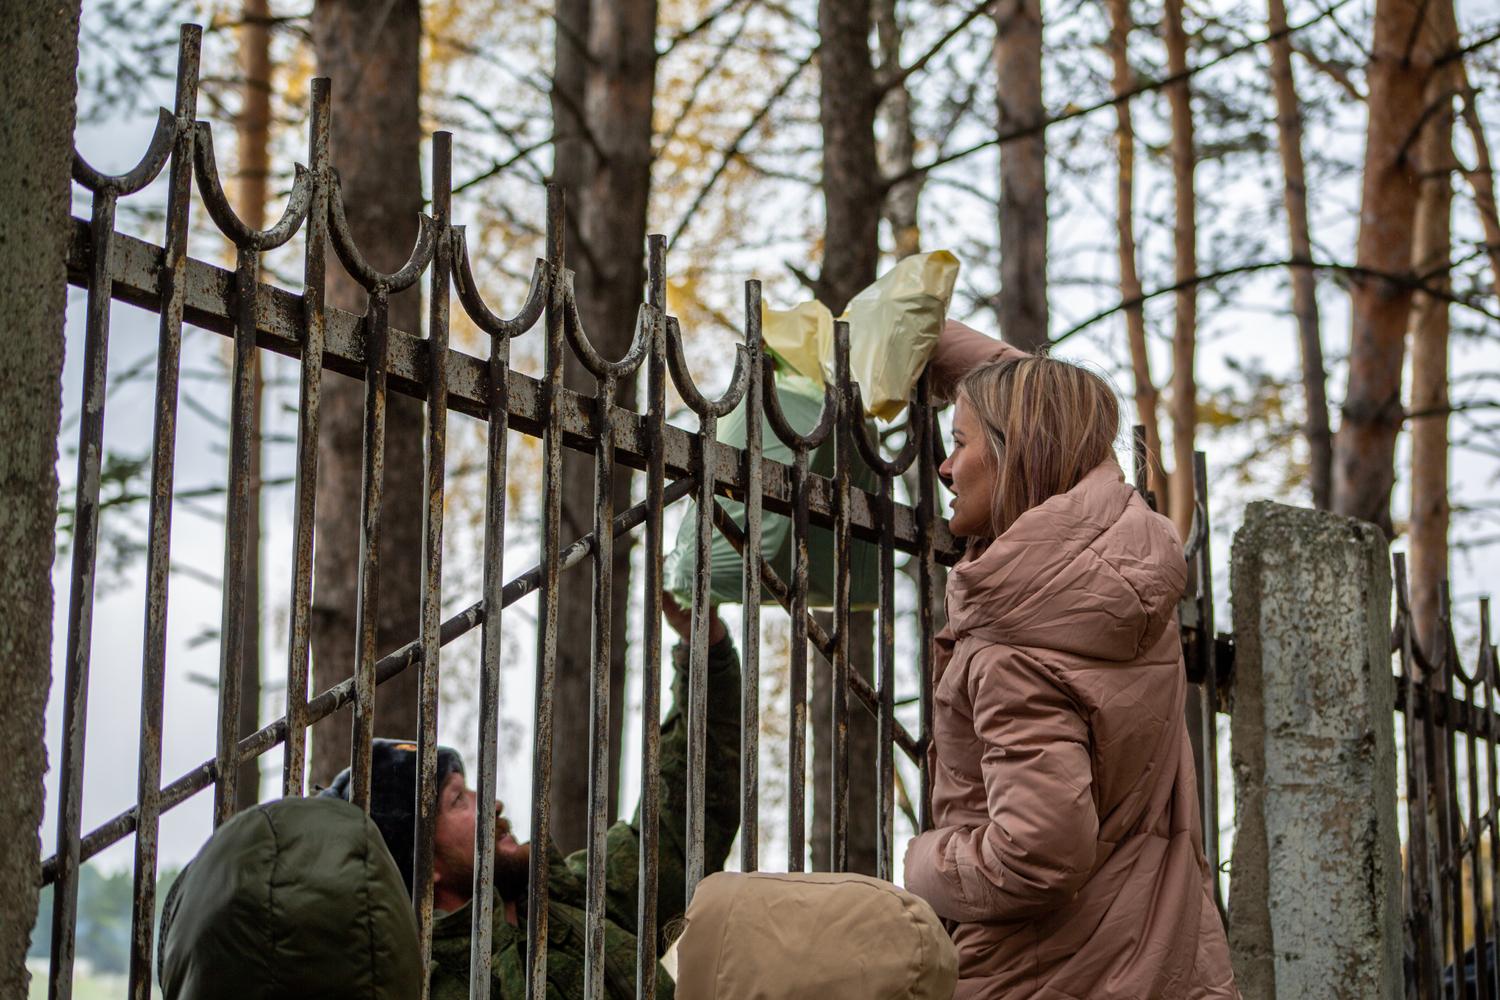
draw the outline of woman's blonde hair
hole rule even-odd
[[[1055,495],[1072,490],[1084,476],[1111,455],[1119,427],[1119,404],[1113,388],[1103,377],[1080,366],[1041,356],[999,361],[974,369],[958,382],[957,395],[973,413],[984,430],[988,456],[997,471],[996,488],[991,501],[991,529],[995,537],[1007,530],[1023,513]]]

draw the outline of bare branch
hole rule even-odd
[[[775,105],[790,89],[815,58],[819,50],[815,47],[804,56],[735,138],[724,152],[716,168],[694,198],[681,218],[668,243],[667,251],[674,248],[699,208],[732,161],[738,156],[740,147],[766,117]]]
[[[716,73],[731,50],[742,35],[748,22],[748,17],[743,17],[732,33],[724,41],[694,80],[684,101],[670,126],[664,131],[657,143],[658,150],[664,150],[675,139],[678,132],[697,104],[702,88],[710,77]]]
[[[658,58],[662,58],[669,54],[680,44],[685,43],[711,26],[721,17],[729,13],[746,0],[724,0],[719,5],[702,16],[698,21],[682,30],[670,38],[665,46],[658,53]]]
[[[516,151],[513,155],[505,160],[494,160],[491,166],[474,177],[455,186],[451,191],[455,195],[467,190],[509,169],[518,163],[523,161],[534,170],[536,180],[544,179],[542,173],[530,160],[530,154],[540,148],[547,145],[552,141],[552,137],[548,136]]]
[[[1345,274],[1355,278],[1378,279],[1415,290],[1437,299],[1474,311],[1495,322],[1500,322],[1500,315],[1464,298],[1425,283],[1413,274],[1386,273],[1355,265],[1285,259],[1253,262],[1197,275],[1141,294],[1095,314],[1069,328],[1049,342],[1054,345],[1115,314],[1138,307],[1149,300],[1187,288],[1213,282],[1228,277],[1272,269],[1303,267]]]
[[[1444,406],[1405,412],[1405,418],[1410,419],[1437,416],[1444,416],[1452,414],[1480,410],[1489,410],[1500,409],[1500,399],[1481,399],[1449,404]]]
[[[1332,16],[1333,12],[1347,4],[1351,0],[1338,0],[1335,4],[1314,17],[1280,31],[1273,32],[1239,46],[1226,50],[1213,58],[1184,71],[1146,82],[1085,107],[1072,107],[1057,115],[1033,124],[1013,129],[959,151],[938,157],[926,164],[916,166],[886,180],[887,187],[986,149],[1035,135],[1054,125],[1112,107],[1146,93],[1156,91],[1191,78],[1225,61],[1253,50],[1272,41],[1301,31]]]
[[[1309,48],[1293,46],[1293,50],[1312,67],[1333,81],[1348,97],[1357,102],[1364,102],[1367,98],[1357,87],[1350,76],[1348,65],[1324,58]]]
[[[990,9],[996,0],[982,0],[973,7],[952,27],[946,32],[921,56],[908,67],[876,80],[876,97],[880,97],[897,87],[903,85],[910,76],[919,72],[971,23]]]

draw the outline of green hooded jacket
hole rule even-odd
[[[728,636],[709,650],[706,766],[705,863],[707,873],[721,869],[739,826],[740,671],[737,651]],[[658,911],[656,952],[659,958],[671,940],[663,932],[677,923],[685,910],[687,720],[680,706],[686,705],[684,647],[673,650],[677,667],[672,708],[661,728],[660,808],[658,850]],[[639,817],[631,823],[618,822],[607,831],[606,871],[605,996],[611,1000],[634,1000],[640,845]],[[559,1000],[583,1000],[584,992],[586,853],[580,850],[564,859],[554,848],[549,883],[547,996]],[[468,1000],[472,903],[434,920],[431,989],[432,1000]],[[523,912],[518,926],[508,924],[497,898],[492,927],[492,1000],[525,1000],[526,917]],[[673,998],[675,989],[666,971],[658,968],[657,998]]]
[[[419,996],[421,969],[414,914],[402,878],[377,828],[358,807],[332,798],[291,798],[260,805],[236,815],[217,831],[174,884],[163,907],[158,972],[165,1000],[404,1000]]]

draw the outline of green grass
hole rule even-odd
[[[73,983],[73,1000],[119,1000],[128,994],[128,977],[121,975],[94,975],[79,967],[75,972]],[[27,1000],[47,1000],[47,962],[32,960],[27,963],[31,978]],[[159,998],[161,993],[154,982],[151,996]]]

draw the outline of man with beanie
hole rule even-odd
[[[431,977],[431,1000],[464,1000],[468,997],[477,796],[466,786],[462,759],[451,748],[438,749],[438,808],[434,837],[434,912]],[[711,616],[708,665],[705,832],[705,863],[708,873],[721,869],[737,830],[740,723],[738,654],[721,619]],[[668,944],[661,930],[675,924],[685,909],[687,726],[685,712],[686,648],[680,643],[674,650],[673,707],[661,727],[660,814],[658,845],[658,957]],[[525,993],[526,914],[530,844],[517,843],[497,801],[491,997],[495,1000],[523,1000]],[[640,834],[637,821],[616,823],[606,833],[606,996],[634,998]],[[584,997],[586,852],[579,851],[565,858],[552,845],[548,907],[548,995],[570,1000]],[[371,816],[397,861],[409,891],[414,879],[416,748],[415,741],[376,740],[372,770]],[[689,613],[664,594],[664,617],[681,638],[689,632]],[[342,772],[322,795],[347,798],[349,772]],[[657,998],[675,995],[671,978],[659,968]]]

